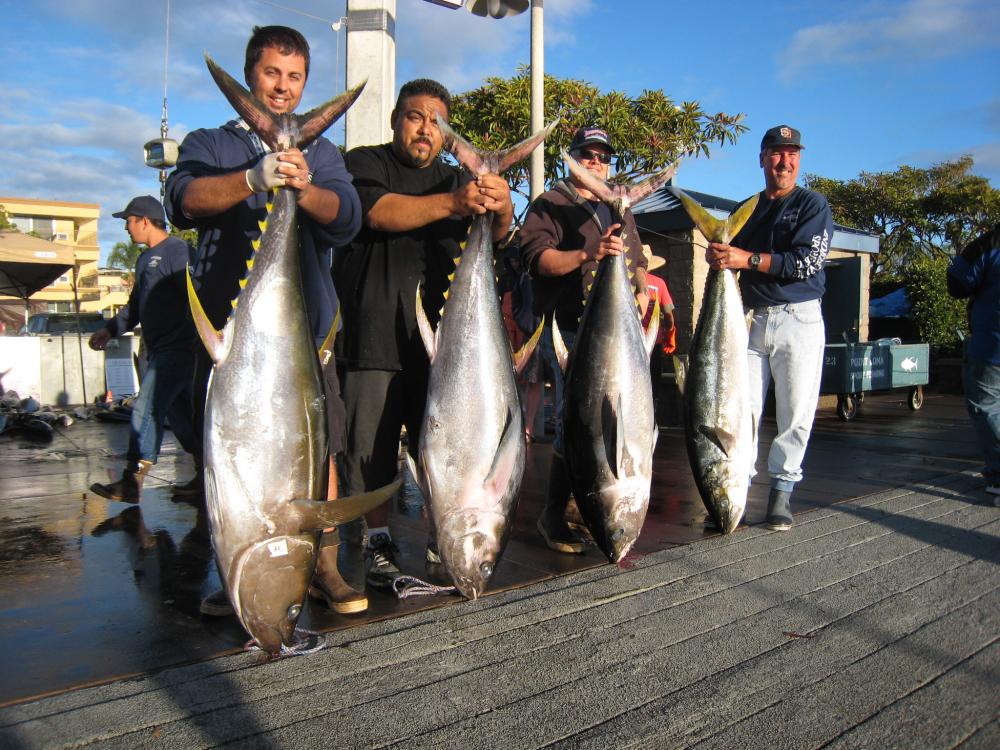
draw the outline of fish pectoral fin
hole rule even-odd
[[[553,312],[552,327],[552,335],[554,352],[561,371],[566,373],[569,356],[569,353],[559,330],[554,314]]]
[[[674,355],[673,359],[675,375],[675,382],[679,392],[683,395],[686,380],[687,370],[687,355]]]
[[[647,354],[647,358],[651,358],[652,352],[656,342],[659,331],[660,317],[659,297],[657,296],[653,301],[654,306],[652,315],[648,326],[644,334],[644,340]]]
[[[402,484],[402,479],[396,481],[373,491],[330,501],[293,500],[291,504],[299,511],[302,530],[320,530],[348,522],[365,514],[387,501],[398,491]]]
[[[735,455],[739,445],[739,441],[738,436],[731,432],[717,426],[702,425],[698,427],[698,432],[715,445],[722,453],[728,457]]]
[[[194,288],[191,276],[190,266],[186,270],[186,280],[189,304],[191,309],[193,322],[200,338],[214,363],[218,363],[224,354],[223,335],[220,331],[216,330],[208,318]]]
[[[513,363],[516,373],[520,374],[529,361],[536,348],[544,327],[544,318],[538,326],[533,334],[522,346],[517,352],[513,353]]]
[[[514,413],[508,409],[505,423],[491,467],[483,483],[484,488],[492,491],[495,496],[500,496],[508,486],[517,462],[518,450],[518,441],[523,446],[524,436],[521,427],[515,427]]]
[[[330,363],[334,362],[334,346],[341,319],[341,309],[339,303],[331,326],[318,351],[321,367],[325,370]]]
[[[621,393],[617,393],[616,397],[610,394],[605,395],[602,405],[602,434],[604,442],[607,462],[616,479],[632,474],[635,462],[628,450],[625,439],[625,427]]]
[[[436,347],[437,340],[436,335],[426,315],[422,302],[422,297],[419,282],[418,283],[416,293],[416,313],[418,329],[430,362],[433,362],[436,354]]]
[[[415,459],[410,455],[409,451],[404,451],[405,459],[410,472],[421,491],[425,500],[429,500],[430,495],[425,476],[418,465]]]

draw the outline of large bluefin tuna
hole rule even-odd
[[[562,421],[565,460],[576,504],[594,540],[611,562],[621,562],[639,536],[648,508],[652,471],[652,457],[657,438],[649,360],[657,336],[659,315],[654,312],[648,331],[643,331],[625,254],[604,257],[599,263],[584,308],[573,350],[567,358]],[[677,163],[633,186],[608,185],[564,153],[563,158],[573,175],[590,191],[610,206],[615,221],[620,224],[627,208],[669,180],[676,171]],[[565,362],[565,347],[555,328],[557,355]]]
[[[475,217],[451,282],[437,330],[433,331],[417,295],[418,326],[430,360],[428,392],[416,463],[407,455],[411,470],[427,498],[441,561],[460,593],[473,600],[484,592],[500,558],[510,530],[525,463],[525,443],[522,413],[514,372],[524,366],[540,335],[540,328],[522,350],[513,356],[503,322],[495,276],[492,234],[493,214],[489,212]],[[487,153],[478,151],[439,120],[448,150],[473,174],[500,173],[524,158],[541,143],[554,124],[504,152]]]
[[[358,516],[387,499],[399,484],[365,495],[326,503],[328,444],[320,364],[303,297],[295,193],[283,187],[277,191],[236,307],[222,331],[215,330],[203,311],[189,278],[188,289],[196,327],[214,363],[206,400],[205,469],[206,496],[213,546],[221,578],[239,620],[261,648],[274,654],[294,642],[293,634],[315,565],[321,530]],[[231,104],[274,151],[292,146],[304,148],[340,116],[360,94],[361,85],[302,116],[273,114],[206,56],[211,74]]]
[[[745,510],[751,469],[754,424],[751,416],[747,351],[748,347],[748,327],[734,271],[710,269],[708,275],[700,312],[686,363],[675,357],[678,388],[682,391],[686,443],[693,474],[702,499],[717,528],[725,534],[735,530]],[[714,218],[699,204],[680,190],[674,189],[690,217],[709,241],[727,243],[736,235],[753,212],[758,199],[755,195],[725,221]]]

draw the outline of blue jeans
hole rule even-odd
[[[775,395],[777,432],[768,455],[768,470],[771,486],[782,491],[791,491],[802,478],[801,468],[817,406],[825,344],[825,332],[819,300],[755,309],[751,324],[748,350],[751,410],[756,428],[752,454],[756,460],[760,422],[769,385],[773,378]]]
[[[194,352],[174,351],[149,353],[147,368],[142,380],[138,397],[133,405],[130,436],[127,459],[157,462],[162,442],[165,421],[169,418],[171,428],[183,449],[194,456],[196,464],[200,467],[202,459],[201,441],[194,428],[192,405],[192,380],[194,371],[195,357]]]
[[[564,388],[564,374],[560,368],[555,353],[552,335],[552,325],[546,325],[538,345],[543,360],[549,367],[553,374],[555,421],[555,437],[553,445],[553,452],[563,457],[562,426],[563,394]],[[559,331],[568,352],[572,350],[575,340],[576,332]]]
[[[985,462],[983,473],[987,485],[994,486],[1000,485],[1000,365],[992,364],[967,356],[963,366],[963,381],[967,408],[970,415]]]

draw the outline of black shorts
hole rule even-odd
[[[342,452],[345,447],[345,436],[346,414],[335,363],[331,361],[323,370],[323,379],[328,430],[329,450],[331,456]]]

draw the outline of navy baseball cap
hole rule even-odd
[[[778,125],[767,130],[761,142],[760,150],[762,151],[766,148],[780,146],[793,146],[801,149],[805,147],[801,144],[801,134],[798,130],[787,125]]]
[[[165,211],[161,203],[154,197],[147,195],[133,198],[128,204],[124,210],[112,214],[113,217],[123,219],[129,216],[145,217],[159,220],[166,223]]]
[[[612,145],[610,137],[606,131],[594,125],[580,127],[573,136],[569,151],[574,152],[587,146],[596,144],[601,145],[608,149],[613,154],[616,152]]]

